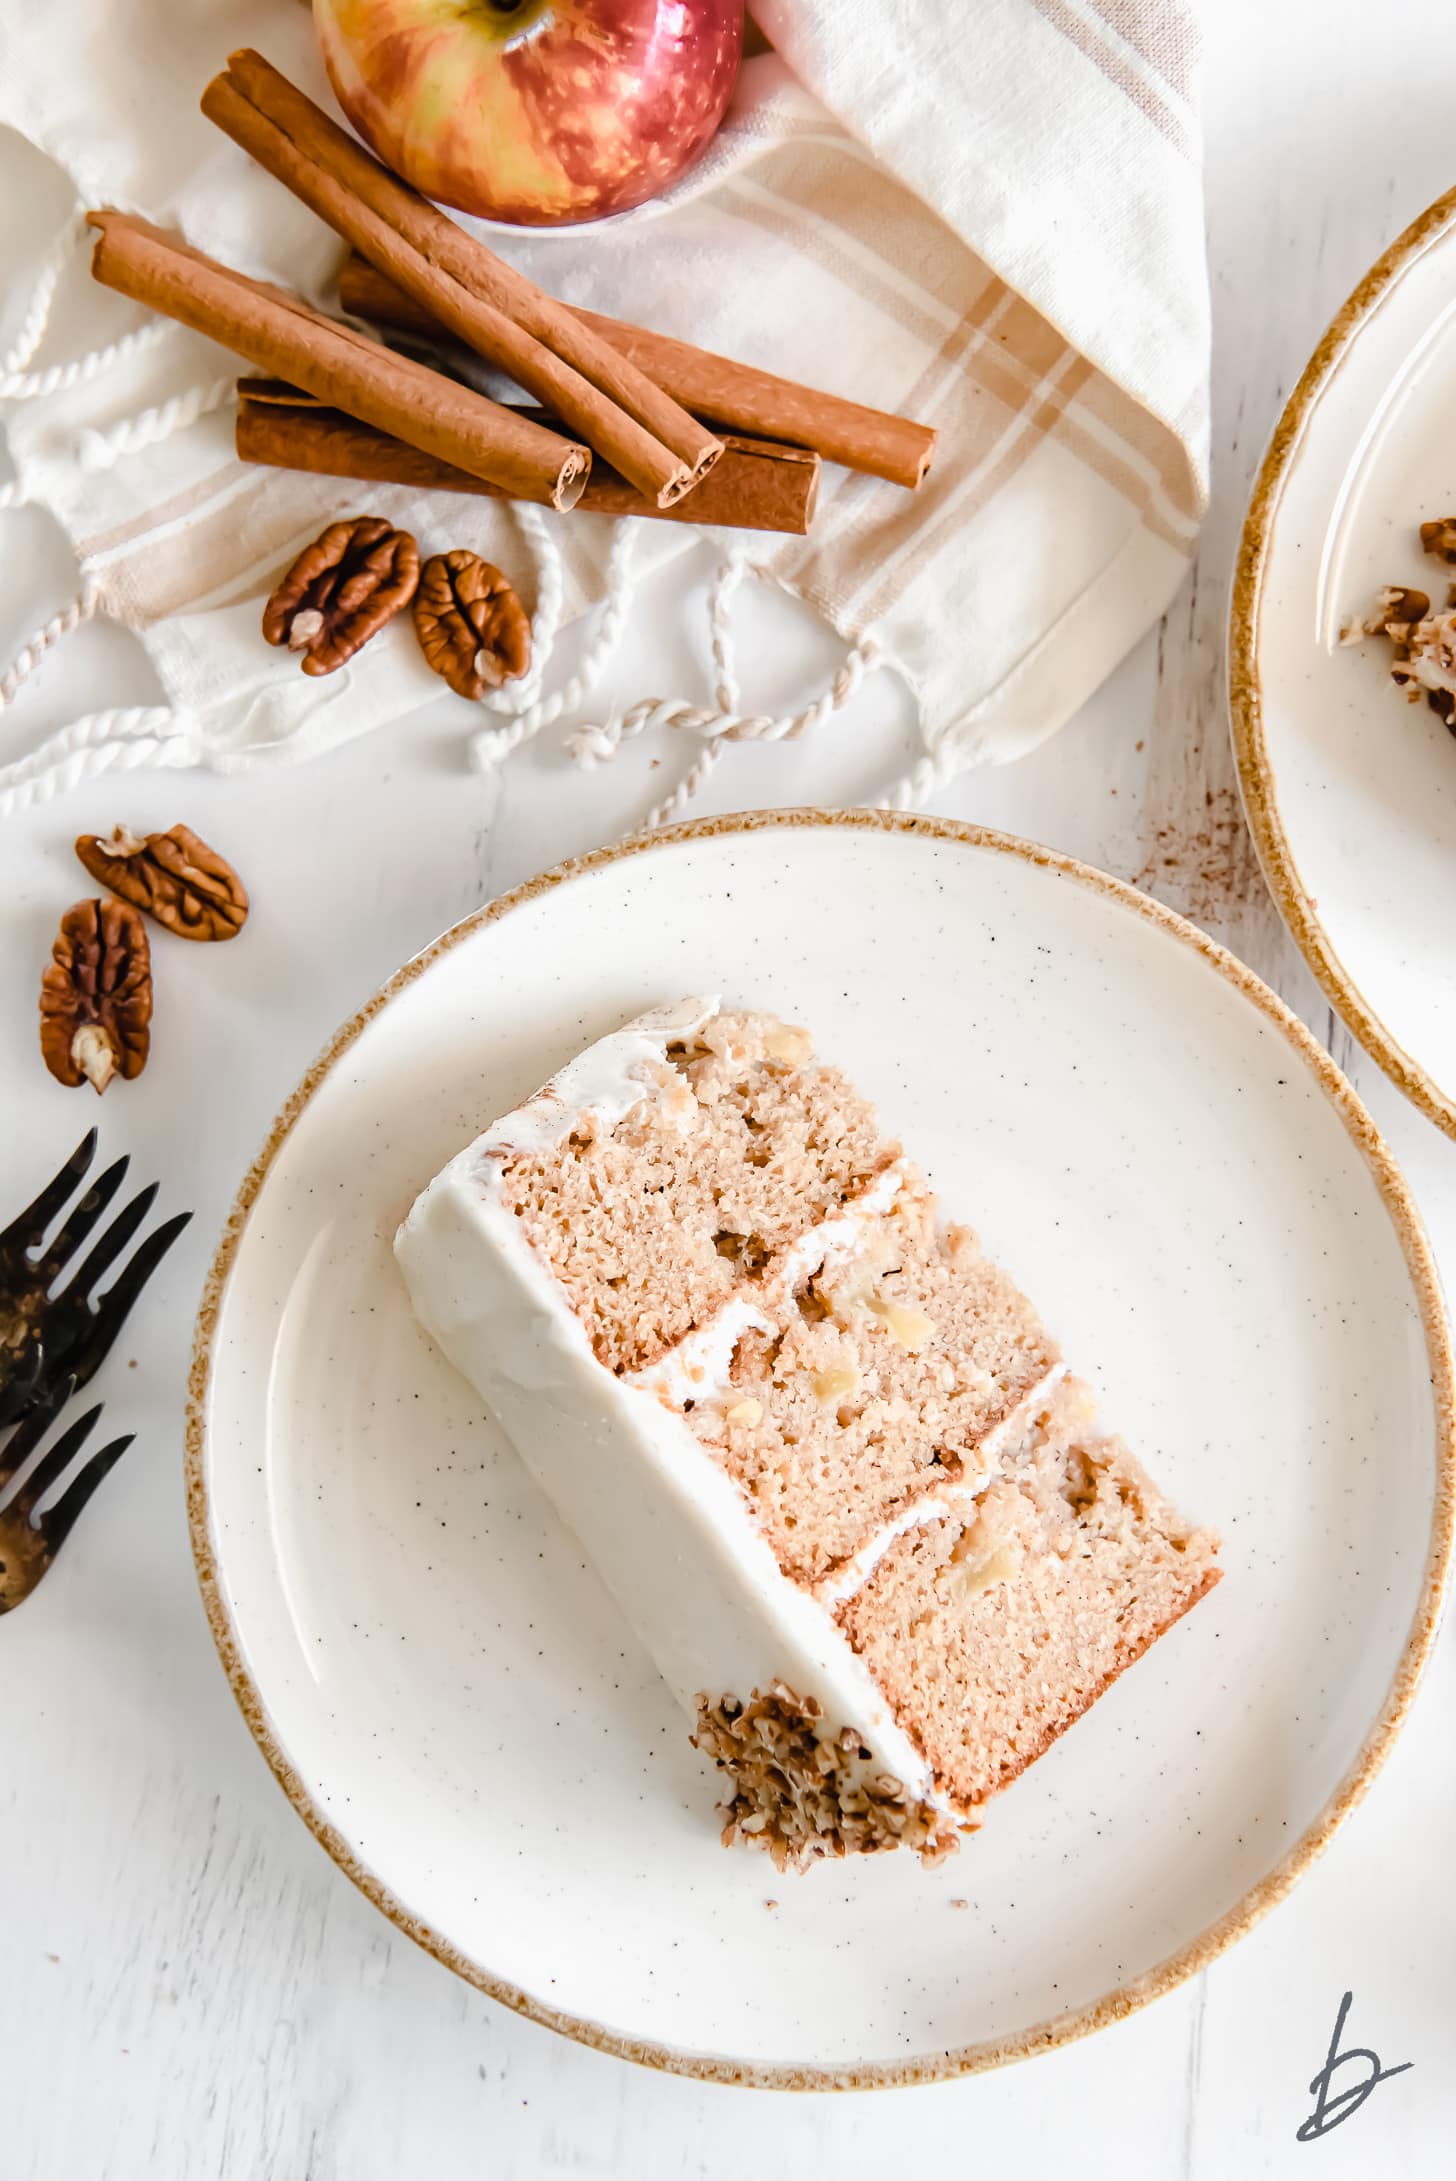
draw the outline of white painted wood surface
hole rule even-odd
[[[400,960],[486,895],[629,824],[650,795],[645,744],[609,772],[574,774],[548,737],[491,785],[461,779],[449,702],[309,769],[237,780],[132,778],[100,807],[54,804],[6,828],[0,851],[0,1208],[8,1209],[68,1150],[91,1111],[51,1090],[32,1051],[34,984],[60,908],[80,892],[68,842],[82,825],[186,817],[245,867],[260,913],[237,956],[169,949],[166,1003],[148,1076],[104,1109],[106,1141],[198,1215],[98,1388],[140,1440],[40,1595],[0,1630],[0,2091],[6,2181],[370,2180],[403,2174],[725,2176],[745,2170],[926,2170],[1221,2177],[1449,2172],[1456,2017],[1456,1917],[1448,1878],[1456,1666],[1449,1632],[1393,1762],[1322,1863],[1261,1929],[1195,1984],[1101,2037],[992,2078],[855,2099],[737,2093],[644,2073],[559,2040],[481,1999],[400,1938],[333,1870],[278,1794],[229,1698],[195,1594],[180,1492],[181,1396],[192,1306],[220,1219],[274,1109],[333,1026]],[[1197,568],[1164,622],[1055,744],[1019,766],[963,782],[938,807],[1035,836],[1138,880],[1227,939],[1303,1012],[1351,1071],[1408,1169],[1440,1253],[1456,1266],[1456,1151],[1353,1055],[1292,951],[1263,892],[1237,810],[1221,686],[1228,574],[1249,480],[1276,412],[1328,317],[1384,243],[1451,180],[1449,11],[1429,0],[1392,14],[1363,0],[1220,0],[1209,9],[1208,196],[1215,307],[1214,502]],[[883,777],[908,731],[893,690],[871,683],[842,721],[807,745],[730,755],[708,807],[856,798]],[[35,678],[4,727],[18,741],[102,701],[145,701],[150,679],[126,637],[88,628]],[[699,562],[659,583],[611,693],[699,688]],[[40,515],[0,517],[0,657],[73,587],[64,551]],[[1344,2042],[1411,2065],[1319,2143],[1296,2142],[1344,1990],[1355,1994]],[[835,653],[784,601],[745,605],[746,698],[793,697]],[[14,143],[0,142],[0,203],[34,205],[33,219],[0,218],[0,294],[63,203],[52,179]]]

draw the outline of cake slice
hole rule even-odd
[[[421,1195],[395,1246],[417,1316],[480,1392],[582,1544],[693,1722],[695,1742],[721,1770],[725,1837],[766,1847],[781,1865],[908,1844],[931,1861],[951,1849],[986,1800],[1036,1756],[1218,1579],[1214,1538],[1179,1521],[1118,1442],[1096,1436],[1090,1397],[1066,1372],[1034,1309],[964,1227],[942,1226],[930,1187],[843,1074],[815,1058],[808,1034],[769,1017],[690,999],[652,1012],[596,1044],[453,1160]]]

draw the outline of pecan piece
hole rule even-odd
[[[1415,588],[1400,586],[1386,586],[1378,593],[1375,608],[1370,616],[1341,630],[1340,638],[1342,645],[1356,644],[1368,637],[1386,635],[1395,646],[1398,656],[1403,656],[1413,628],[1426,617],[1430,610],[1430,599],[1426,593]]]
[[[333,523],[294,561],[265,606],[262,629],[268,643],[304,652],[303,672],[317,676],[333,672],[355,655],[414,596],[419,577],[419,554],[414,538],[378,517],[359,517]]]
[[[178,823],[166,831],[140,837],[121,825],[108,837],[81,835],[75,842],[76,853],[89,875],[120,898],[147,913],[179,937],[196,941],[223,941],[237,935],[246,919],[250,903],[244,886],[227,861],[187,827]]]
[[[531,623],[511,583],[500,570],[468,550],[459,549],[430,558],[423,567],[413,609],[415,628],[425,660],[458,696],[471,700],[528,671],[531,655]]]
[[[1456,517],[1423,522],[1419,525],[1422,548],[1425,552],[1450,564],[1456,564]]]
[[[135,907],[120,901],[85,900],[72,907],[65,915],[42,981],[40,1000],[40,1043],[46,1066],[58,1081],[70,1088],[87,1081],[100,1094],[116,1074],[131,1080],[141,1073],[148,1055],[153,993],[145,923]]]

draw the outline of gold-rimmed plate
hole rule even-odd
[[[1342,647],[1341,629],[1369,615],[1383,585],[1416,585],[1443,608],[1452,570],[1420,551],[1419,522],[1456,512],[1456,191],[1425,212],[1370,271],[1333,321],[1290,398],[1257,479],[1240,547],[1230,633],[1230,692],[1234,739],[1245,808],[1265,873],[1285,920],[1329,999],[1379,1066],[1447,1133],[1456,1136],[1456,740],[1426,704],[1407,705],[1390,679],[1391,649],[1382,641]]]
[[[473,916],[400,973],[336,1039],[282,1113],[229,1221],[200,1316],[187,1439],[193,1542],[213,1631],[247,1720],[301,1816],[382,1911],[481,1989],[566,2033],[636,2059],[713,2079],[810,2088],[925,2080],[1021,2057],[1100,2027],[1206,1964],[1294,1882],[1375,1772],[1400,1724],[1431,1640],[1452,1533],[1451,1363],[1430,1254],[1398,1173],[1346,1083],[1283,1005],[1200,933],[1116,881],[1007,837],[925,818],[789,812],[703,822],[565,866]],[[801,1018],[881,1103],[945,1194],[1027,1289],[1176,1502],[1224,1532],[1225,1581],[989,1812],[983,1831],[936,1871],[898,1855],[778,1875],[764,1857],[719,1846],[712,1770],[573,1543],[410,1316],[389,1250],[396,1220],[444,1159],[584,1043],[654,999],[708,989]]]

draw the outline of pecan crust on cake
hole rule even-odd
[[[817,1859],[908,1847],[929,1867],[942,1861],[959,1847],[959,1828],[932,1804],[908,1798],[902,1782],[884,1773],[867,1778],[862,1767],[871,1755],[852,1728],[822,1740],[819,1726],[821,1707],[813,1697],[801,1699],[782,1682],[755,1691],[747,1706],[731,1695],[715,1701],[700,1693],[694,1745],[727,1773],[732,1795],[722,1805],[724,1846],[739,1842],[766,1849],[777,1868],[802,1870]]]

